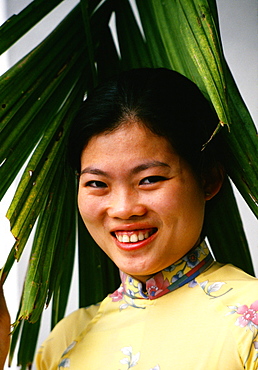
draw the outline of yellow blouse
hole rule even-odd
[[[147,281],[145,293],[140,282],[121,272],[122,283],[118,290],[104,299],[100,305],[79,309],[58,323],[47,339],[39,349],[36,358],[37,370],[69,369],[76,370],[124,370],[134,368],[138,370],[219,370],[258,369],[258,280],[231,265],[221,265],[213,260],[204,242],[180,260]]]

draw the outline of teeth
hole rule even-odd
[[[130,235],[124,234],[116,234],[116,238],[120,241],[118,242],[129,243],[129,242],[133,243],[144,240],[145,239],[149,238],[149,237],[152,233],[148,231],[144,232],[146,233],[141,232],[137,233],[135,233],[129,236]]]
[[[134,234],[130,236],[130,242],[137,242],[138,240],[138,238],[136,234]]]
[[[122,242],[127,243],[131,240],[130,239],[128,235],[123,235],[122,238]]]
[[[145,237],[144,236],[142,232],[140,232],[138,236],[138,238],[141,242],[142,239],[143,241]]]

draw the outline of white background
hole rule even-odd
[[[258,6],[258,0],[217,0],[223,46],[225,55],[234,77],[242,95],[254,120],[258,126]],[[66,0],[39,24],[33,31],[28,33],[22,40],[14,45],[7,54],[0,58],[0,72],[1,74],[35,46],[50,32],[55,25],[58,19],[62,18],[77,2],[77,0]],[[28,259],[29,251],[24,253],[20,262],[13,269],[10,274],[4,287],[6,298],[13,322],[14,321],[18,306],[26,264]],[[258,275],[258,232],[257,221],[240,196],[237,193],[237,197],[252,255],[257,275]],[[0,267],[4,263],[10,249],[13,244],[13,239],[9,232],[9,223],[5,218],[5,214],[15,189],[17,181],[0,204],[0,238],[1,242]],[[31,0],[0,0],[0,25],[11,15],[17,13],[28,4]],[[72,295],[69,302],[67,314],[77,308],[77,278],[76,268],[72,285]],[[49,321],[47,317],[43,323],[39,342],[42,342],[49,330]],[[14,362],[11,369],[18,369]],[[6,365],[5,369],[9,369]]]

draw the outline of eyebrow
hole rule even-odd
[[[158,161],[154,160],[156,161],[152,161],[145,163],[144,163],[132,169],[132,173],[135,174],[136,174],[142,171],[146,170],[150,168],[157,167],[165,167],[170,168],[170,166],[166,163]]]
[[[84,173],[97,175],[101,175],[109,177],[108,173],[97,168],[89,166],[90,167],[87,167],[81,171],[80,175],[84,174]]]
[[[132,169],[131,172],[132,174],[136,174],[150,168],[157,167],[162,167],[171,168],[170,165],[164,162],[156,161],[152,161],[141,164]],[[87,173],[88,174],[100,175],[108,177],[110,177],[110,175],[106,172],[97,168],[90,166],[85,168],[81,171],[80,175]]]

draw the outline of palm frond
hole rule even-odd
[[[136,0],[142,29],[138,25],[129,0],[82,0],[45,40],[2,76],[0,89],[1,107],[0,170],[1,174],[0,197],[5,193],[26,161],[27,165],[7,215],[16,241],[0,274],[8,274],[15,260],[20,258],[32,229],[36,224],[36,231],[34,239],[11,348],[11,359],[21,331],[19,361],[23,369],[32,362],[35,346],[28,352],[24,340],[29,338],[35,344],[43,307],[53,299],[52,310],[52,327],[64,316],[73,268],[76,230],[79,237],[79,284],[80,306],[87,305],[100,300],[118,284],[118,276],[115,266],[96,246],[82,224],[76,208],[76,178],[68,169],[65,159],[65,150],[71,123],[84,96],[100,81],[122,69],[141,67],[163,67],[175,69],[195,82],[214,106],[219,117],[218,126],[224,136],[227,172],[254,213],[258,217],[257,199],[258,151],[256,130],[236,86],[223,55],[218,28],[218,18],[215,0],[142,1]],[[223,262],[231,262],[249,272],[253,272],[250,254],[230,182],[227,180],[217,206],[213,208],[208,216],[208,237],[216,257]],[[0,29],[0,51],[4,51],[62,1],[58,0],[52,1],[34,0],[30,5],[3,25]],[[115,16],[115,24],[119,47],[118,54],[110,27],[111,16]]]

